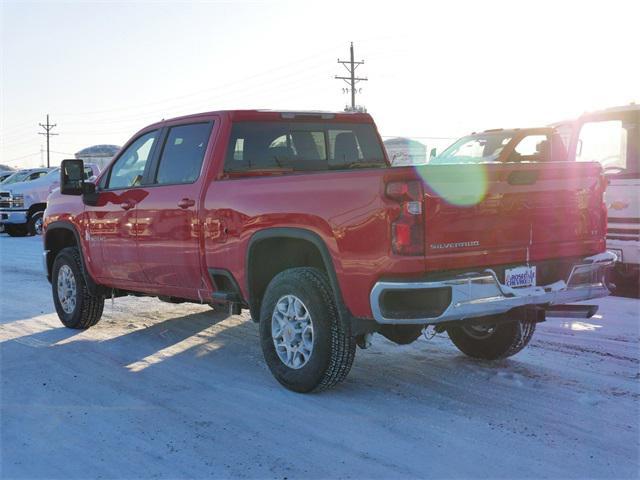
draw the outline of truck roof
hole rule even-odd
[[[550,125],[554,126],[558,126],[572,124],[575,122],[580,121],[588,120],[593,117],[596,118],[603,115],[636,111],[640,112],[640,104],[631,103],[627,105],[616,106],[600,110],[591,111],[582,113],[578,117],[559,121],[555,122]]]
[[[195,120],[199,118],[214,115],[226,116],[230,121],[272,121],[292,119],[307,121],[331,121],[347,123],[373,123],[373,119],[368,113],[356,112],[343,112],[312,110],[297,111],[293,110],[218,110],[216,111],[203,112],[181,116],[165,119],[150,125],[144,128],[159,126],[165,123],[191,119]]]
[[[529,128],[513,128],[505,129],[501,128],[493,129],[488,129],[483,131],[477,132],[472,132],[471,136],[472,135],[476,135],[490,133],[505,133],[514,135],[523,133],[527,134],[544,133],[553,133],[554,129],[553,127],[531,127]]]

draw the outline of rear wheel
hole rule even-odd
[[[282,385],[291,390],[303,393],[321,390],[332,387],[345,379],[351,368],[355,354],[355,340],[351,335],[349,327],[341,321],[335,303],[333,294],[325,275],[317,269],[304,267],[289,269],[275,276],[267,288],[261,307],[260,327],[261,345],[266,362],[273,375]]]
[[[92,295],[86,284],[85,278],[82,271],[82,264],[78,247],[69,247],[60,251],[54,261],[52,273],[52,287],[54,304],[59,318],[66,327],[77,329],[85,329],[97,324],[102,315],[104,304],[104,296]]]
[[[461,351],[467,355],[475,358],[491,360],[509,357],[516,354],[528,344],[535,330],[535,323],[528,321],[515,321],[496,324],[471,325],[471,324],[452,327],[448,328],[447,332],[454,345]]]

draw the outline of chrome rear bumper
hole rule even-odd
[[[559,305],[608,296],[609,292],[605,280],[606,269],[615,263],[617,256],[611,252],[606,252],[586,258],[573,267],[566,281],[559,281],[548,285],[514,289],[500,283],[494,271],[490,269],[476,273],[470,273],[444,280],[428,282],[392,282],[380,281],[375,284],[370,294],[370,303],[374,319],[380,324],[435,324],[503,313],[517,307],[533,305]],[[419,318],[387,318],[383,314],[380,302],[383,292],[391,290],[414,290],[442,289],[443,287],[451,289],[451,301],[438,316],[427,316]]]

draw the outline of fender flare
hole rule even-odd
[[[261,241],[271,238],[289,238],[308,241],[316,247],[320,253],[331,286],[335,296],[336,304],[341,313],[351,316],[343,300],[342,294],[335,269],[332,257],[323,239],[316,233],[306,228],[294,227],[274,227],[260,230],[253,234],[249,241],[245,258],[246,286],[248,294],[249,304],[253,303],[251,287],[251,269],[249,268],[253,248]]]
[[[44,238],[44,242],[46,257],[47,273],[47,277],[50,283],[51,281],[52,269],[55,258],[49,258],[50,252],[46,247],[50,232],[57,230],[64,230],[71,231],[74,236],[77,246],[79,250],[83,276],[88,287],[92,294],[98,294],[99,286],[91,276],[86,267],[81,239],[76,227],[70,222],[66,221],[55,221],[48,224],[47,227]]]

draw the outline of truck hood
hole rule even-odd
[[[33,204],[46,202],[48,196],[51,190],[51,187],[59,183],[59,177],[55,175],[51,177],[44,177],[40,179],[24,182],[19,182],[4,186],[0,185],[0,191],[9,192],[13,195],[23,195],[25,200],[25,208],[27,208]]]

